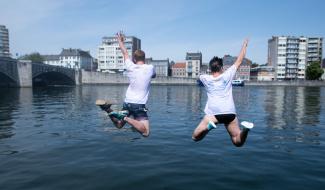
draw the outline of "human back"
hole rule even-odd
[[[200,141],[208,134],[210,130],[217,128],[217,124],[224,124],[227,131],[231,138],[232,143],[237,147],[241,146],[245,143],[248,133],[248,131],[254,127],[253,123],[247,121],[243,121],[240,123],[243,127],[242,131],[239,126],[239,123],[234,104],[232,92],[232,80],[234,77],[237,69],[241,64],[245,56],[248,40],[246,39],[243,44],[242,48],[239,55],[233,65],[228,69],[224,73],[222,59],[216,57],[212,58],[209,64],[211,71],[211,75],[204,75],[200,76],[200,80],[204,85],[207,91],[208,98],[206,106],[204,110],[206,114],[193,132],[192,139],[195,141]]]
[[[210,67],[212,71],[212,75],[200,75],[200,79],[204,86],[207,92],[208,100],[205,108],[205,112],[207,115],[228,114],[233,113],[231,114],[236,114],[235,106],[234,104],[232,92],[232,84],[231,82],[236,72],[236,67],[232,66],[223,73],[222,66],[222,60],[215,56],[210,62]]]
[[[127,90],[126,95],[125,102],[132,103],[142,104],[146,104],[146,103],[148,99],[150,86],[151,79],[155,74],[154,68],[152,65],[142,64],[137,64],[133,63],[130,59],[125,60],[127,67],[127,75],[129,79],[129,86]]]
[[[107,103],[101,103],[106,101],[100,101],[98,105],[105,111],[107,112],[110,118],[115,126],[120,129],[127,123],[133,127],[137,131],[145,137],[149,137],[150,131],[149,118],[147,114],[148,110],[145,105],[148,99],[149,93],[149,89],[151,78],[155,77],[155,72],[153,66],[145,64],[145,53],[141,50],[137,50],[133,53],[132,60],[131,60],[129,55],[127,49],[124,44],[125,37],[123,32],[117,33],[117,38],[124,60],[126,67],[127,75],[129,79],[129,84],[121,111],[114,111],[110,108],[111,104]]]

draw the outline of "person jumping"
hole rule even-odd
[[[246,121],[242,121],[243,129],[240,131],[238,119],[236,113],[232,92],[232,80],[234,77],[237,70],[241,64],[245,56],[248,40],[246,39],[243,44],[240,54],[235,62],[230,68],[223,72],[223,64],[222,59],[217,57],[213,57],[209,63],[211,71],[211,75],[200,75],[200,80],[203,84],[207,92],[208,99],[204,111],[206,115],[204,117],[193,133],[192,138],[194,141],[198,141],[202,140],[209,131],[215,128],[217,128],[216,124],[224,124],[226,129],[230,136],[233,144],[238,147],[242,146],[244,144],[248,134],[249,130],[253,128],[254,124]]]
[[[141,50],[136,50],[133,54],[133,60],[130,59],[127,50],[124,45],[125,36],[120,32],[117,35],[117,39],[124,58],[124,60],[126,67],[127,75],[129,79],[129,84],[123,105],[122,111],[115,112],[109,107],[113,104],[103,100],[97,100],[96,104],[100,106],[103,110],[107,112],[110,118],[114,124],[117,128],[121,128],[127,123],[134,127],[135,129],[145,137],[149,136],[150,129],[149,128],[149,119],[147,113],[147,109],[145,105],[147,102],[149,94],[150,83],[152,78],[155,78],[156,74],[153,65],[149,65],[145,64],[145,52]]]

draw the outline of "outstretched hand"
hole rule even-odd
[[[124,59],[125,60],[129,59],[129,57],[127,49],[126,49],[124,44],[125,36],[121,30],[120,32],[119,32],[116,34],[119,45],[120,48],[123,55]]]
[[[243,47],[247,47],[248,46],[249,38],[246,38],[243,43]]]
[[[117,33],[116,33],[118,41],[123,42],[124,42],[125,38],[123,32],[121,31]]]
[[[243,43],[243,45],[239,55],[236,60],[234,64],[236,67],[238,69],[242,62],[244,58],[246,53],[246,49],[248,44],[249,39],[247,38],[246,38]]]

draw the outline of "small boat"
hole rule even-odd
[[[201,87],[204,86],[200,79],[197,79],[197,85]]]
[[[239,79],[237,80],[232,80],[232,85],[235,86],[244,86],[244,81]]]

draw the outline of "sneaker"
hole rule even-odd
[[[208,127],[207,125],[208,130],[216,129],[217,127],[214,122],[210,121],[209,120]]]
[[[254,126],[254,124],[250,122],[244,121],[242,121],[241,124],[244,128],[248,129],[252,129]]]
[[[124,110],[116,112],[111,112],[110,111],[109,116],[112,116],[120,120],[123,120],[127,115],[128,117],[129,112],[127,110]]]
[[[110,107],[113,103],[113,102],[102,100],[98,99],[100,100],[96,100],[96,105],[100,107],[100,108],[108,113],[110,113],[112,110],[111,111]]]
[[[98,101],[97,99],[95,104],[98,106],[106,105],[110,105],[115,104],[115,103],[111,101],[98,99]]]

